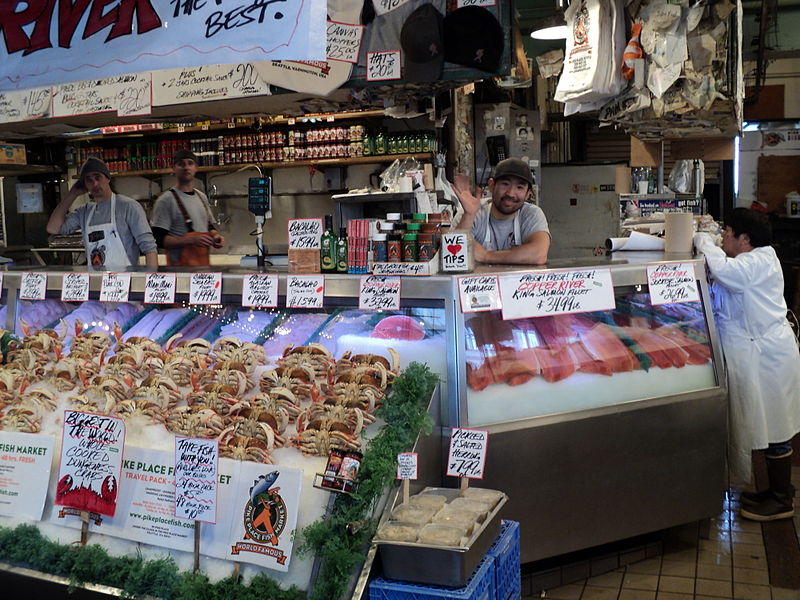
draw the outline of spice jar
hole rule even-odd
[[[403,251],[403,262],[418,262],[418,250],[417,233],[407,233],[403,235],[402,249]]]
[[[384,233],[376,233],[372,239],[373,261],[378,262],[386,262],[388,258],[387,235]]]
[[[434,237],[432,233],[421,233],[417,235],[418,258],[419,262],[427,262],[431,260],[435,254]]]
[[[330,451],[322,480],[321,479],[320,486],[332,489],[342,489],[343,485],[342,481],[336,478],[340,470],[345,454],[343,450],[335,448]]]
[[[403,258],[401,235],[399,234],[396,233],[387,235],[387,262],[401,262]]]
[[[357,451],[353,450],[345,453],[339,469],[339,475],[340,481],[343,485],[343,491],[348,492],[352,492],[355,487],[355,483],[363,455]]]

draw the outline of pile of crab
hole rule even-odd
[[[380,355],[346,353],[337,361],[323,345],[288,346],[273,368],[268,367],[263,347],[231,337],[220,338],[213,344],[204,339],[181,340],[176,335],[162,347],[150,338],[132,337],[123,340],[118,326],[111,332],[75,330],[69,353],[64,356],[63,336],[52,330],[26,331],[24,338],[11,344],[5,363],[0,368],[0,429],[36,433],[41,430],[44,417],[64,408],[120,417],[133,426],[163,426],[172,434],[220,440],[220,456],[269,463],[274,449],[291,445],[306,454],[325,456],[333,449],[359,449],[362,430],[376,419],[373,415],[399,371],[399,355],[389,348],[390,360]]]

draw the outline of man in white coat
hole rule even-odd
[[[727,367],[729,390],[729,460],[733,479],[746,482],[750,480],[752,450],[766,450],[769,489],[759,493],[742,492],[742,517],[759,521],[768,521],[793,517],[794,488],[791,484],[792,438],[800,429],[800,355],[795,337],[786,316],[787,307],[783,297],[784,283],[780,264],[771,243],[771,229],[767,216],[748,209],[737,208],[722,235],[722,249],[716,247],[708,233],[697,233],[694,238],[694,246],[705,255],[712,284],[711,288],[714,312],[722,343]]]

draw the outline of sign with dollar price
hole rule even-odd
[[[214,440],[180,437],[175,437],[175,517],[216,524],[218,453],[218,442]]]
[[[467,7],[472,6],[495,6],[497,0],[457,0],[457,8]]]
[[[47,278],[47,274],[39,272],[24,272],[21,276],[19,298],[23,300],[43,300],[46,294]]]
[[[89,273],[64,273],[62,277],[62,283],[61,300],[65,302],[83,302],[88,300],[89,292]]]
[[[221,300],[222,278],[221,273],[195,273],[191,276],[190,283],[190,304],[200,304],[204,305],[211,304],[219,304]]]
[[[401,278],[397,277],[377,276],[373,275],[371,276],[362,276],[360,281],[359,302],[359,310],[399,310],[400,306]]]
[[[648,265],[647,272],[651,304],[656,305],[686,302],[694,302],[699,301],[699,291],[696,280],[693,263],[676,263]]]
[[[251,274],[243,276],[242,307],[276,307],[278,302],[278,275],[256,274]]]
[[[364,26],[351,24],[327,21],[327,58],[331,60],[337,60],[345,62],[354,63],[358,62],[358,57]]]
[[[416,480],[418,477],[418,454],[411,452],[398,454],[397,459],[398,466],[397,471],[397,479],[404,480]]]
[[[319,218],[309,218],[305,219],[290,219],[288,222],[288,249],[320,249],[320,241],[323,231],[323,221]]]
[[[372,0],[376,15],[382,15],[392,11],[401,6],[407,3],[410,0]]]
[[[310,276],[288,275],[287,280],[286,303],[287,308],[322,308],[324,295],[324,276]]]
[[[454,428],[452,431],[447,466],[446,476],[473,478],[479,479],[483,476],[489,432],[485,430]]]
[[[131,278],[130,273],[104,273],[101,281],[100,302],[128,302]]]
[[[615,301],[610,269],[585,269],[587,270],[538,271],[500,277],[500,287],[503,319],[512,319],[615,309]]]
[[[393,51],[367,52],[366,77],[367,81],[395,80],[401,78],[401,66],[402,62],[400,49]]]
[[[152,304],[169,304],[174,303],[176,278],[175,273],[149,273],[146,278],[145,285],[144,302]]]
[[[502,309],[502,303],[500,298],[499,283],[498,277],[493,275],[483,275],[479,276],[458,277],[458,279],[461,308],[464,313],[498,310]]]

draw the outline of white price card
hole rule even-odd
[[[323,231],[323,221],[319,218],[307,218],[303,219],[292,219],[288,220],[288,249],[320,249],[320,241]]]
[[[113,517],[116,510],[122,463],[125,434],[124,420],[118,418],[76,411],[66,410],[64,414],[61,455],[55,501],[56,505],[63,506]]]
[[[37,521],[41,519],[46,499],[51,467],[53,459],[54,437],[50,435],[1,431],[0,436],[0,515],[11,517],[24,516]]]
[[[503,307],[500,297],[499,284],[498,277],[494,275],[481,275],[477,276],[458,277],[458,279],[461,307],[463,313],[499,310]]]
[[[400,50],[389,51],[367,52],[366,77],[366,81],[395,80],[401,78],[401,66],[402,62]]]
[[[364,29],[363,25],[351,24],[327,21],[327,50],[326,54],[328,59],[352,63],[356,63],[358,59],[359,50]]]
[[[376,276],[372,275],[370,276],[362,276],[360,280],[359,305],[359,310],[400,310],[401,277]]]
[[[278,302],[278,276],[265,274],[251,274],[243,276],[242,306],[259,308],[264,307],[276,307]]]
[[[699,293],[693,264],[675,262],[647,266],[647,273],[651,304],[656,305],[699,301]]]
[[[47,274],[40,272],[24,272],[21,276],[19,298],[23,300],[43,300],[46,294],[47,278]]]
[[[322,308],[324,295],[324,276],[320,275],[303,276],[299,275],[287,275],[286,306],[289,308]]]
[[[190,280],[190,294],[189,303],[201,305],[216,304],[220,304],[221,300],[222,278],[221,273],[193,273]]]
[[[218,469],[218,441],[214,440],[182,437],[175,437],[175,517],[216,524]]]
[[[453,428],[451,436],[446,475],[449,476],[481,479],[483,476],[489,432],[484,430]]]
[[[496,0],[457,0],[457,8],[467,7],[472,6],[493,6],[496,4]]]
[[[376,15],[382,15],[392,11],[401,6],[407,3],[410,0],[372,0]]]
[[[104,273],[101,281],[100,302],[128,302],[131,277],[130,273]]]
[[[83,302],[88,300],[89,292],[89,273],[68,272],[63,274],[62,279],[62,283],[61,300],[65,302]]]
[[[606,310],[615,309],[615,301],[610,269],[585,269],[587,270],[537,271],[516,275],[500,276],[500,286],[503,320]]]
[[[400,453],[397,457],[397,479],[406,480],[404,479],[415,480],[418,478],[418,453],[407,452],[409,453]]]
[[[147,304],[169,304],[174,303],[175,296],[176,278],[175,273],[148,273],[146,277],[145,284],[144,302]]]
[[[441,248],[442,258],[442,270],[446,272],[449,271],[465,271],[468,265],[468,254],[467,243],[468,245],[467,233],[456,232],[442,235],[442,244]]]

